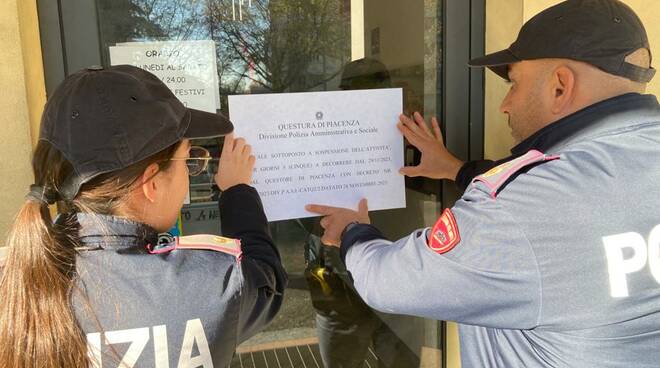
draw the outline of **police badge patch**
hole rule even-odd
[[[428,245],[430,249],[439,254],[443,254],[453,249],[460,241],[460,236],[456,222],[453,214],[449,208],[446,208],[433,227],[429,236]]]

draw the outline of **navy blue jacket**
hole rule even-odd
[[[267,230],[267,222],[257,191],[246,185],[238,185],[223,192],[219,201],[223,236],[241,239],[242,256],[209,250],[180,249],[162,254],[149,254],[145,246],[156,243],[158,234],[146,225],[115,217],[77,214],[82,248],[77,259],[78,287],[73,293],[76,315],[87,337],[91,355],[97,367],[118,367],[122,361],[125,367],[224,367],[229,365],[237,345],[262,329],[272,320],[280,308],[287,279],[279,254]]]

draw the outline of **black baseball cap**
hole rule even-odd
[[[644,83],[649,82],[655,74],[655,69],[642,67],[626,62],[624,58],[639,49],[645,48],[650,51],[647,35],[643,25],[632,9],[619,0],[568,0],[546,9],[532,18],[523,25],[515,42],[507,49],[471,60],[468,64],[473,67],[487,67],[503,78],[508,80],[508,66],[519,61],[547,58],[563,58],[586,62],[608,73],[627,78],[633,81]]]
[[[48,142],[58,150],[73,166],[74,171],[59,190],[65,199],[73,199],[82,185],[98,175],[126,168],[163,150],[186,138],[210,138],[223,136],[233,131],[233,125],[224,115],[187,108],[158,77],[142,69],[128,65],[106,67],[94,66],[81,70],[67,77],[58,87],[46,103],[41,123],[40,139]]]
[[[341,77],[339,88],[344,90],[363,89],[386,88],[391,87],[390,79],[390,75],[387,69],[383,63],[373,58],[362,58],[350,62],[343,67]]]

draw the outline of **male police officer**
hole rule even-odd
[[[660,224],[658,185],[660,178],[660,108],[655,96],[641,94],[654,74],[647,37],[641,22],[630,8],[616,0],[568,0],[544,11],[524,24],[517,39],[508,49],[470,61],[472,66],[486,66],[512,83],[501,107],[518,142],[510,160],[473,179],[460,201],[445,211],[432,228],[419,230],[392,244],[369,224],[366,201],[360,202],[358,211],[311,205],[309,209],[323,215],[324,242],[338,244],[359,293],[370,306],[381,310],[460,322],[462,367],[657,367],[660,361]],[[418,114],[415,122],[404,117],[398,125],[407,138],[423,152],[422,162],[418,167],[402,169],[404,174],[453,179],[463,163],[456,159],[442,161],[448,157],[435,122],[433,135]]]

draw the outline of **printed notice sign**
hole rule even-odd
[[[374,89],[370,90],[229,96],[229,112],[237,136],[244,137],[251,146],[257,159],[252,183],[260,194],[269,221],[317,216],[303,209],[305,205],[312,203],[351,208],[356,208],[360,198],[367,198],[370,210],[388,209],[406,207],[404,177],[397,172],[403,165],[403,138],[395,127],[402,109],[402,89]]]
[[[202,40],[198,41],[131,42],[118,44],[109,48],[111,65],[126,64],[133,65],[148,71],[159,77],[187,107],[214,113],[220,108],[220,104],[216,58],[215,43],[210,40]]]

